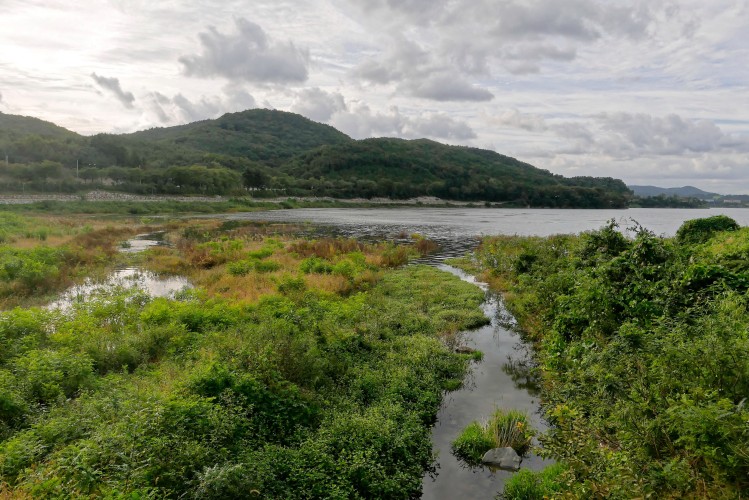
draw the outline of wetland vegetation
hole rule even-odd
[[[634,222],[627,239],[613,221],[599,230],[581,234],[545,237],[487,237],[472,259],[464,260],[462,266],[480,273],[503,293],[507,306],[516,317],[523,333],[535,345],[545,413],[551,427],[541,438],[545,452],[560,462],[544,473],[520,472],[505,487],[505,498],[542,498],[553,495],[580,498],[741,498],[749,486],[749,411],[746,406],[749,391],[749,300],[749,228],[742,228],[724,215],[685,223],[673,238],[660,237]]]
[[[487,322],[479,307],[484,292],[450,274],[425,266],[400,266],[433,248],[425,239],[414,238],[407,244],[329,238],[305,239],[292,235],[300,228],[274,224],[226,222],[207,219],[142,221],[132,219],[4,214],[3,219],[3,311],[0,315],[0,496],[24,498],[77,496],[231,498],[409,498],[419,495],[423,474],[434,466],[429,431],[445,391],[459,387],[467,366],[476,355],[456,354],[452,348],[458,331]],[[105,274],[122,265],[187,277],[194,287],[170,297],[153,298],[142,290],[123,288],[102,291],[63,310],[37,307],[74,282]],[[119,244],[134,234],[162,230],[167,244],[136,254],[118,252]]]

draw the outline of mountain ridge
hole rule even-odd
[[[85,137],[40,120],[5,115],[5,127],[0,127],[0,147],[8,152],[16,166],[5,174],[5,189],[49,189],[50,184],[61,190],[76,191],[82,182],[138,193],[187,194],[239,194],[248,188],[256,196],[300,196],[311,195],[350,198],[383,196],[397,199],[421,196],[438,196],[445,199],[493,202],[508,206],[618,208],[626,206],[630,193],[622,181],[610,178],[577,177],[566,178],[497,152],[464,146],[451,146],[427,139],[380,138],[356,140],[328,125],[318,123],[297,114],[275,110],[253,109],[173,127],[154,128],[127,134],[101,134]]]

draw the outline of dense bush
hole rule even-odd
[[[676,234],[676,241],[682,244],[692,244],[703,243],[710,239],[716,232],[731,231],[736,231],[740,227],[734,220],[724,214],[711,217],[686,221],[678,230]]]
[[[564,483],[568,494],[587,497],[630,498],[634,496],[675,497],[737,497],[749,487],[749,436],[746,431],[749,414],[744,403],[749,390],[749,316],[746,292],[749,285],[749,229],[737,229],[732,220],[723,217],[685,223],[675,239],[663,238],[635,225],[633,238],[625,239],[612,223],[598,231],[572,237],[487,239],[476,256],[492,281],[506,291],[505,298],[527,336],[536,344],[543,382],[545,415],[553,425],[542,441],[547,451],[568,465],[572,479]]]

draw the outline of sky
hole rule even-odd
[[[490,149],[565,176],[611,176],[632,184],[651,184],[666,187],[692,185],[717,193],[749,194],[749,0],[442,0],[81,0],[0,0],[0,112],[38,117],[83,134],[118,133],[175,125],[253,108],[271,108],[294,112],[333,126],[356,139],[371,137],[430,138],[441,142]]]

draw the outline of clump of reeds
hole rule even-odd
[[[452,450],[455,455],[470,465],[478,465],[486,452],[494,448],[512,447],[518,454],[522,455],[528,451],[535,431],[529,425],[527,415],[517,410],[510,410],[496,409],[490,418],[482,423],[474,422],[467,426],[464,430],[452,444]]]

